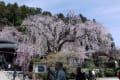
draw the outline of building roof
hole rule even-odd
[[[15,41],[8,40],[0,39],[0,40],[0,44],[3,43],[15,44],[19,44]]]
[[[14,44],[4,43],[1,44],[0,42],[0,48],[7,48],[16,49],[18,46],[18,44]]]
[[[9,48],[14,49],[18,47],[18,43],[14,41],[4,40],[0,39],[0,48]]]

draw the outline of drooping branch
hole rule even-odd
[[[67,42],[74,42],[76,40],[72,39],[74,40],[65,40],[62,42],[61,43],[60,45],[59,43],[58,52],[61,51],[62,46]]]

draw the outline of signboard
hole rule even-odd
[[[46,73],[46,65],[44,64],[36,64],[35,67],[35,73]]]

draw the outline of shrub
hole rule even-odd
[[[106,77],[111,77],[115,76],[115,71],[113,69],[109,69],[109,68],[105,70],[104,73]]]
[[[16,26],[17,30],[23,33],[24,34],[26,34],[26,27],[24,26]]]

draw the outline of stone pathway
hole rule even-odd
[[[0,80],[9,80],[8,77],[6,77],[5,73],[1,71],[0,72]]]
[[[8,72],[10,71],[0,71],[0,80],[12,80],[13,79],[13,75],[12,77],[13,74],[13,71]],[[17,76],[15,80],[22,80],[23,76],[22,78],[22,73],[21,75],[17,74]],[[28,80],[30,79],[25,79]]]
[[[97,78],[97,80],[120,80],[116,77],[110,77],[108,78]]]
[[[14,72],[10,71],[12,72],[4,71],[0,71],[0,80],[12,80],[12,73]],[[103,78],[98,78],[95,80],[120,80],[116,77],[112,77],[106,78],[107,77]],[[22,80],[22,75],[18,75],[16,78],[16,80]],[[28,80],[30,79],[25,79]]]

